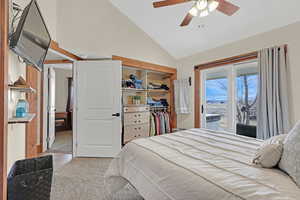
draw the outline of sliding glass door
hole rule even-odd
[[[232,127],[231,120],[232,113],[232,109],[231,105],[232,99],[231,70],[231,66],[220,67],[222,68],[210,69],[202,72],[202,92],[203,90],[202,97],[202,104],[201,108],[202,118],[202,127],[213,130],[224,130],[229,131]]]
[[[256,60],[251,62],[234,64],[235,65],[228,65],[205,70],[201,70],[201,127],[213,130],[220,130],[232,132],[236,132],[238,127],[252,126],[255,130],[256,122],[256,112],[257,90],[258,77],[257,68],[257,64]]]

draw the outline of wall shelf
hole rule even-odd
[[[29,93],[36,93],[36,90],[33,88],[29,87],[17,86],[10,85],[7,87],[11,90],[20,92]]]
[[[171,92],[169,90],[157,89],[144,89],[128,88],[123,88],[121,89],[125,92],[141,92],[156,93],[167,93]]]
[[[169,93],[170,91],[169,90],[157,89],[148,89],[148,91],[147,89],[148,93]]]
[[[121,89],[125,92],[146,92],[147,90],[146,89],[142,89],[130,88],[123,88]]]
[[[29,113],[27,117],[21,118],[13,117],[8,120],[8,124],[12,124],[23,123],[28,123],[30,122],[35,118],[36,114],[33,114]]]

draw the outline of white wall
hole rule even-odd
[[[274,45],[288,44],[288,48],[290,60],[290,74],[289,72],[291,86],[290,87],[291,92],[289,96],[290,98],[290,115],[293,123],[300,119],[300,92],[300,81],[299,77],[300,71],[300,22],[298,22],[269,32],[257,35],[252,37],[210,50],[179,60],[180,64],[178,78],[186,78],[190,76],[194,78],[194,66],[198,64],[202,64],[207,62],[242,54],[258,50],[266,47],[270,47]],[[178,116],[178,126],[182,128],[189,128],[194,127],[194,113],[187,115],[182,115]],[[194,107],[194,84],[190,91],[191,103]]]
[[[58,13],[57,30],[58,41],[62,47],[82,53],[90,55],[111,57],[112,55],[116,55],[162,64],[176,67],[174,59],[156,43],[145,33],[134,24],[107,0],[65,0],[57,2]]]
[[[55,72],[55,104],[56,112],[65,112],[66,110],[67,103],[68,97],[68,78],[71,77],[72,77],[72,70],[70,69],[71,70],[64,69],[54,68]]]
[[[16,160],[23,159],[25,158],[25,124],[17,124],[13,125],[8,125],[8,156],[7,154],[8,161],[8,172],[11,167]],[[38,0],[40,7],[48,27],[50,33],[53,38],[56,38],[56,0]],[[20,62],[17,57],[14,53],[10,51],[9,54],[9,76],[8,81],[13,82],[21,76],[26,79],[26,69],[25,64]],[[15,114],[15,107],[17,102],[20,97],[25,99],[25,95],[19,94],[15,92],[9,92],[8,107],[8,112],[9,118]],[[23,7],[27,5],[31,0],[13,0],[17,3]]]

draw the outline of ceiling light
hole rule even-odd
[[[219,2],[214,0],[210,0],[208,6],[209,12],[213,12],[219,5]]]
[[[203,10],[202,9],[199,15],[201,17],[205,17],[209,15],[209,12],[207,8]]]
[[[199,0],[196,5],[198,6],[196,7],[200,10],[205,10],[203,9],[207,8],[208,4],[207,0]]]
[[[198,15],[198,10],[196,6],[195,6],[190,9],[189,14],[190,14],[195,17],[196,16]]]

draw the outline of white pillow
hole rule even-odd
[[[283,153],[279,164],[279,168],[287,173],[291,176],[298,186],[300,186],[300,122],[299,120],[290,132],[284,141],[283,148]]]
[[[274,136],[269,139],[265,141],[264,141],[263,145],[266,144],[279,144],[277,143],[282,144],[284,144],[284,142],[288,134],[281,134],[283,135]]]
[[[286,136],[286,133],[285,135],[275,136],[265,141],[260,147],[257,151],[253,160],[253,163],[265,168],[270,168],[275,167],[278,163],[280,161],[283,149],[283,142]]]

